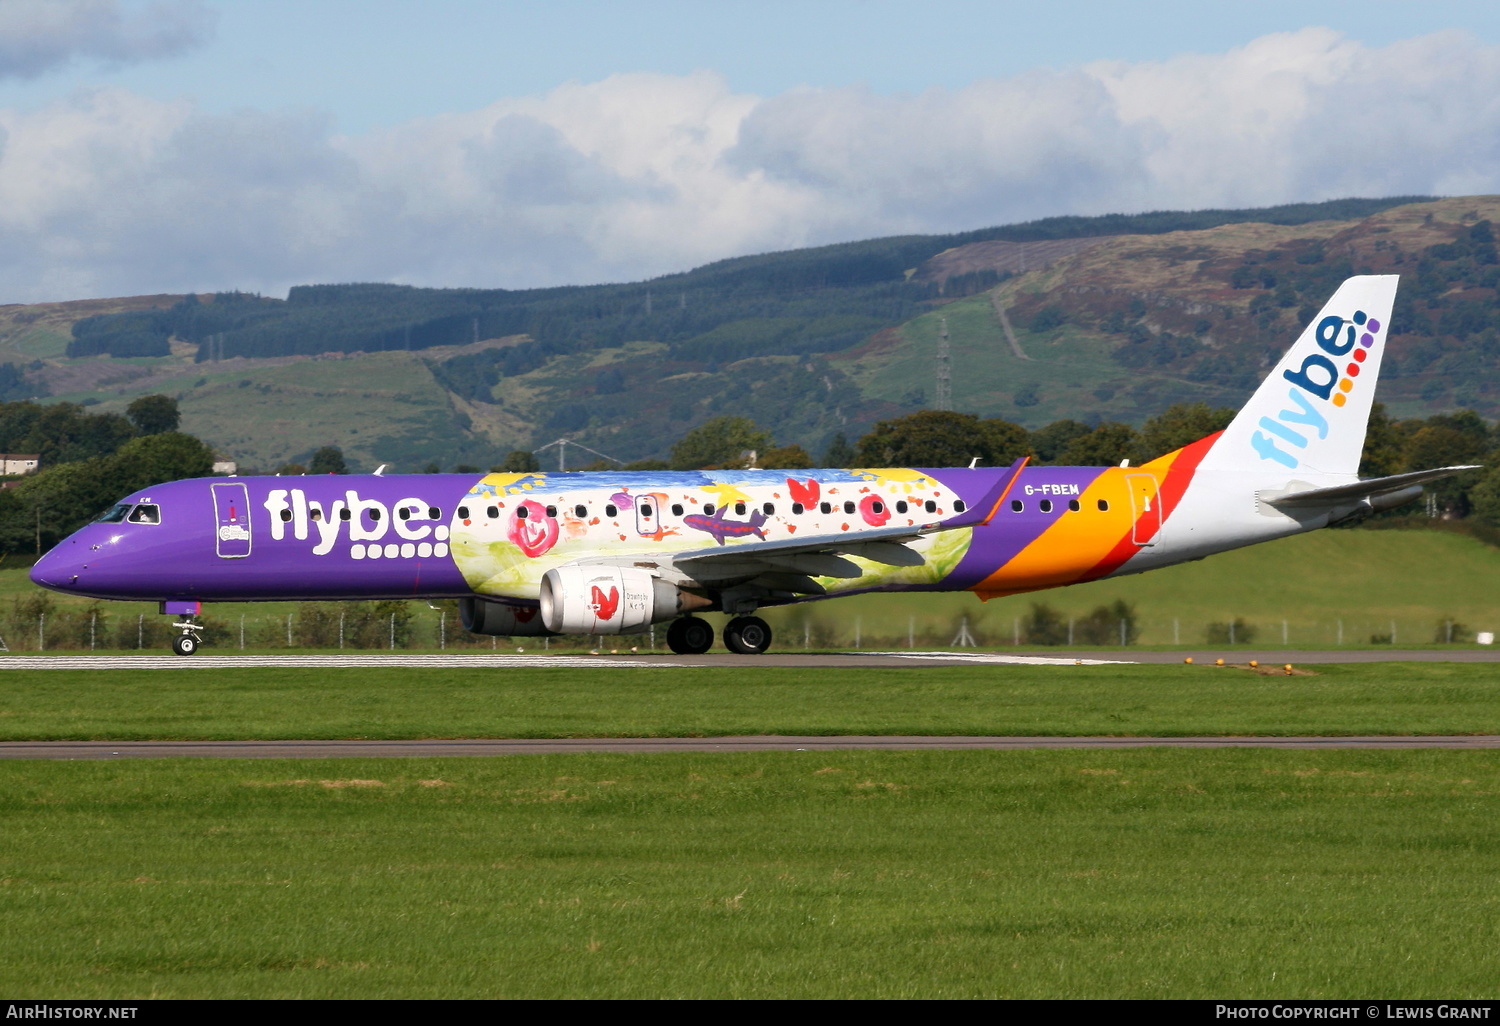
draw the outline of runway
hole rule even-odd
[[[321,655],[196,655],[188,658],[165,654],[91,656],[69,655],[0,656],[0,670],[209,670],[229,668],[463,668],[486,669],[579,668],[688,668],[701,667],[756,668],[784,667],[808,669],[865,667],[1000,666],[1012,665],[1055,666],[1143,664],[1180,665],[1190,656],[1195,665],[1212,665],[1217,658],[1239,665],[1253,659],[1272,665],[1291,663],[1297,665],[1402,661],[1483,663],[1500,662],[1500,650],[1489,648],[1398,650],[1254,650],[1140,651],[1102,652],[1097,650],[1017,653],[962,650],[912,650],[852,651],[829,653],[775,652],[753,657],[722,652],[691,656],[657,653],[602,650],[598,653],[387,653],[366,651]]]
[[[1500,749],[1500,735],[1468,736],[1258,737],[954,737],[932,736],[747,736],[704,738],[485,739],[370,741],[366,740],[158,741],[0,742],[0,760],[106,760],[187,757],[224,759],[445,757],[580,753],[751,752],[824,752],[850,750],[917,751],[1064,749],[1212,748],[1246,748],[1296,750],[1360,749]]]

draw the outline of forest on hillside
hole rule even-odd
[[[1285,225],[1358,218],[1426,197],[1394,197],[1382,199],[1351,199],[1248,210],[1214,210],[1055,218],[949,235],[900,236],[725,260],[644,282],[522,290],[421,288],[387,284],[308,285],[291,288],[286,301],[236,292],[187,297],[171,308],[95,316],[75,323],[68,356],[166,356],[171,337],[198,345],[198,360],[460,346],[486,339],[527,336],[520,344],[452,358],[437,365],[443,381],[460,396],[482,398],[500,377],[527,373],[557,355],[648,340],[669,344],[673,358],[722,363],[750,356],[815,354],[846,349],[876,331],[908,320],[940,292],[937,283],[907,280],[906,272],[944,250],[984,240],[1028,241],[1196,230],[1252,220]],[[990,287],[999,279],[992,273],[967,276],[940,288],[945,298]]]

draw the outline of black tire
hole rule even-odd
[[[772,633],[768,624],[759,617],[736,617],[724,628],[724,643],[729,650],[738,654],[755,655],[762,654],[768,650],[772,641]]]
[[[190,635],[179,635],[172,640],[172,648],[174,653],[180,656],[190,656],[196,653],[199,644],[197,640]]]
[[[691,655],[703,654],[711,648],[714,640],[714,632],[712,626],[706,621],[696,617],[683,617],[672,622],[667,631],[667,642],[670,649],[676,654]]]

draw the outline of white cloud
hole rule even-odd
[[[1142,64],[1109,63],[976,82],[964,88],[885,97],[857,88],[796,91],[768,98],[733,93],[715,73],[620,75],[355,137],[340,137],[317,112],[244,112],[220,116],[115,90],[80,95],[36,111],[0,110],[0,302],[234,287],[277,293],[298,282],[388,280],[435,285],[524,286],[642,278],[737,254],[904,232],[954,231],[1059,214],[1256,205],[1353,195],[1500,192],[1500,52],[1460,33],[1438,34],[1375,49],[1319,28],[1259,38],[1235,51]]]
[[[116,64],[127,64],[170,56],[200,44],[210,32],[213,18],[200,0],[157,0],[144,7],[123,8],[119,0],[7,0],[0,4],[0,78],[33,78],[84,57]]]

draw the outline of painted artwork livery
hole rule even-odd
[[[1364,275],[1346,281],[1226,429],[1138,467],[1030,467],[1025,458],[1006,468],[863,468],[781,472],[762,470],[264,478],[173,481],[130,496],[46,554],[31,571],[34,582],[70,595],[160,601],[162,612],[185,617],[174,650],[189,655],[198,645],[191,618],[204,602],[457,598],[467,630],[503,636],[634,633],[668,621],[668,644],[681,654],[707,651],[716,631],[696,613],[725,612],[724,642],[733,652],[765,652],[772,635],[756,609],[870,591],[972,591],[983,599],[1134,573],[1359,518],[1412,500],[1423,484],[1465,468],[1449,467],[1360,481],[1357,471],[1398,277]]]

